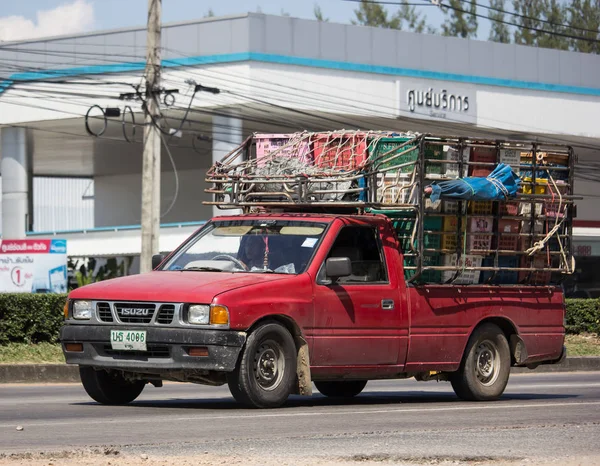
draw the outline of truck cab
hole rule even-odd
[[[354,215],[302,213],[262,213],[215,217],[166,257],[158,256],[153,272],[88,285],[70,292],[61,339],[67,363],[79,365],[82,384],[92,399],[105,404],[123,404],[133,401],[148,383],[159,386],[166,380],[215,385],[227,384],[235,399],[248,406],[264,408],[281,406],[291,394],[311,395],[313,382],[322,395],[347,398],[359,394],[370,379],[414,377],[450,381],[459,398],[488,401],[502,396],[511,367],[555,363],[564,359],[564,308],[561,290],[552,286],[535,287],[469,286],[445,285],[417,286],[407,283],[398,237],[388,217],[374,214]]]

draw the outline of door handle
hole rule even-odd
[[[394,300],[389,299],[385,299],[381,301],[381,305],[383,310],[393,310],[395,306]]]

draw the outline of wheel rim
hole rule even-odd
[[[489,386],[494,384],[498,377],[500,369],[500,359],[498,351],[495,345],[490,340],[485,340],[478,345],[475,352],[475,368],[476,376],[480,383],[485,386]]]
[[[255,354],[254,361],[254,372],[257,383],[263,389],[269,391],[276,389],[282,381],[285,369],[285,360],[282,347],[279,343],[273,340],[265,340],[258,348]]]

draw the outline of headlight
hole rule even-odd
[[[92,303],[89,301],[74,301],[73,306],[73,315],[72,313],[74,319],[85,320],[90,320],[92,313]]]
[[[195,304],[188,307],[188,314],[187,319],[189,324],[205,325],[209,325],[210,315],[210,306],[206,305],[199,305]]]

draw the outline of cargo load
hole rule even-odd
[[[405,280],[413,283],[519,285],[545,285],[558,282],[567,274],[573,273],[572,221],[574,214],[573,171],[575,156],[572,147],[538,142],[449,137],[412,133],[342,130],[327,132],[302,132],[286,134],[254,134],[208,170],[206,181],[213,199],[205,203],[226,209],[240,208],[246,211],[294,211],[344,213],[368,213],[388,216],[393,222],[404,261]]]

